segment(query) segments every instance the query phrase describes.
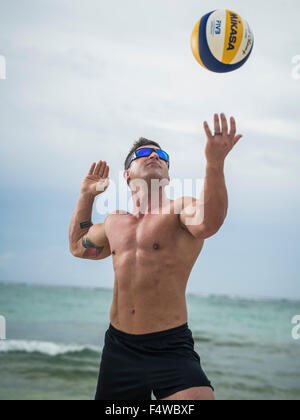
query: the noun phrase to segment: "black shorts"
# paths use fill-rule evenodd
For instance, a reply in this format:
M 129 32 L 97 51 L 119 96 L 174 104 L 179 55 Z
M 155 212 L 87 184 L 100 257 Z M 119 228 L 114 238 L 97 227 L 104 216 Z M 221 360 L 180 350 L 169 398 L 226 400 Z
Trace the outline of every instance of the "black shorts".
M 109 328 L 106 332 L 96 395 L 95 400 L 151 400 L 151 392 L 158 399 L 162 399 L 182 390 L 192 387 L 210 387 L 214 389 L 202 369 L 199 356 L 194 350 L 194 342 L 191 331 L 187 324 L 167 330 L 146 334 L 138 335 L 128 334 L 118 330 L 110 324 Z

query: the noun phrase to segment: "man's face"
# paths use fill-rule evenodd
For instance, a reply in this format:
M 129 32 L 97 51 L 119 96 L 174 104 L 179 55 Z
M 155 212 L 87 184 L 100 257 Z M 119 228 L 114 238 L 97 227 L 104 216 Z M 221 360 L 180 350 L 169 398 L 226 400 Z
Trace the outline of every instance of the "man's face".
M 159 158 L 158 154 L 153 151 L 150 156 L 138 158 L 131 162 L 129 169 L 124 172 L 124 176 L 127 181 L 129 177 L 130 180 L 137 179 L 137 178 L 146 180 L 157 179 L 166 179 L 170 181 L 169 174 L 169 170 L 167 162 Z M 159 147 L 152 145 L 144 145 L 135 150 L 138 150 L 146 147 L 150 147 L 154 149 L 159 149 Z

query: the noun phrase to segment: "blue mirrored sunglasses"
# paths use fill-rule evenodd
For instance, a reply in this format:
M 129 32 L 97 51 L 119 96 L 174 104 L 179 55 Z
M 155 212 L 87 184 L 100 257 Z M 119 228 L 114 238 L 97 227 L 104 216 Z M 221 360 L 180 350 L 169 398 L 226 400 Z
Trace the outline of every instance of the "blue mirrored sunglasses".
M 167 162 L 169 169 L 170 164 L 169 155 L 164 151 L 160 149 L 151 148 L 145 147 L 147 148 L 142 148 L 137 150 L 133 152 L 131 156 L 127 167 L 128 170 L 132 162 L 133 161 L 139 158 L 146 157 L 151 155 L 153 151 L 157 153 L 160 159 L 161 159 Z

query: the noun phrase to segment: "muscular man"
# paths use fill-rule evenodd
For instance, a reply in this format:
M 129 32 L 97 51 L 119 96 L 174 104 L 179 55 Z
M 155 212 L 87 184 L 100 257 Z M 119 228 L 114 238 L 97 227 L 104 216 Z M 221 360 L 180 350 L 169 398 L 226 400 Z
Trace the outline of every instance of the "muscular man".
M 105 344 L 102 355 L 96 400 L 150 400 L 152 391 L 157 399 L 188 400 L 214 400 L 213 387 L 202 369 L 199 356 L 194 350 L 194 341 L 187 323 L 186 288 L 190 273 L 203 247 L 204 240 L 218 232 L 226 217 L 228 202 L 224 174 L 224 162 L 227 155 L 242 136 L 236 134 L 236 125 L 233 116 L 230 122 L 230 133 L 225 115 L 221 114 L 222 132 L 218 114 L 215 114 L 215 132 L 213 136 L 208 124 L 204 122 L 207 141 L 205 152 L 207 161 L 205 182 L 201 198 L 183 197 L 176 200 L 168 200 L 164 188 L 170 182 L 169 171 L 170 160 L 168 154 L 160 148 L 158 143 L 142 138 L 136 142 L 126 159 L 124 176 L 131 190 L 133 202 L 133 213 L 115 211 L 107 216 L 103 224 L 91 225 L 92 208 L 95 197 L 109 186 L 109 167 L 105 161 L 94 163 L 82 184 L 80 196 L 70 226 L 70 251 L 75 257 L 96 260 L 100 260 L 112 256 L 115 277 L 113 299 L 110 314 L 110 324 L 105 336 Z M 151 185 L 151 180 L 157 180 L 156 184 Z M 188 156 L 193 156 L 191 149 Z

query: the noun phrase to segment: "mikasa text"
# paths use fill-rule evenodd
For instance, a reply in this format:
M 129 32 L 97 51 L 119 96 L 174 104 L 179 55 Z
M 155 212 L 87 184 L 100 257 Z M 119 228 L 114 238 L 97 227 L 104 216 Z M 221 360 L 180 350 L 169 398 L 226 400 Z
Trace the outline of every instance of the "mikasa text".
M 237 39 L 236 35 L 238 34 L 238 23 L 239 23 L 237 14 L 231 13 L 230 12 L 231 26 L 231 33 L 229 39 L 229 44 L 227 50 L 231 50 L 235 49 L 236 46 L 235 46 Z

